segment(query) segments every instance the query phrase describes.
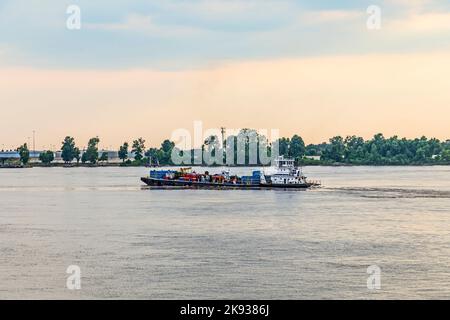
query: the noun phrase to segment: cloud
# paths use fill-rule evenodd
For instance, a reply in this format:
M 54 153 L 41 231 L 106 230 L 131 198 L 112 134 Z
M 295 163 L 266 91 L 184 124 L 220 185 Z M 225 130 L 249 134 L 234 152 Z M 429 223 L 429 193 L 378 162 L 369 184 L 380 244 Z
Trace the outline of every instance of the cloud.
M 75 1 L 63 0 L 56 2 L 49 0 L 3 0 L 0 7 L 0 45 L 8 48 L 2 55 L 3 64 L 37 66 L 45 68 L 124 68 L 147 67 L 167 69 L 195 68 L 228 61 L 360 53 L 408 52 L 417 50 L 417 43 L 421 43 L 420 50 L 435 50 L 439 39 L 426 36 L 433 31 L 439 37 L 438 30 L 447 30 L 446 19 L 446 8 L 435 1 L 415 1 L 411 3 L 401 0 L 387 0 L 382 3 L 382 31 L 370 34 L 366 28 L 366 8 L 372 1 L 349 0 L 341 3 L 319 0 L 315 1 L 271 0 L 159 0 L 99 1 L 77 0 L 82 16 L 82 30 L 70 32 L 65 28 L 66 7 Z M 408 31 L 408 38 L 403 36 Z
M 166 14 L 171 22 L 175 24 L 183 24 L 187 23 L 213 29 L 228 28 L 236 30 L 256 29 L 263 29 L 286 24 L 293 18 L 295 13 L 299 8 L 294 1 L 272 0 L 229 0 L 225 1 L 221 0 L 201 0 L 199 1 L 176 1 L 174 2 L 164 1 L 159 5 L 160 10 Z M 171 21 L 171 17 L 176 18 Z
M 323 10 L 319 11 L 312 11 L 306 12 L 301 14 L 300 19 L 304 22 L 310 24 L 318 24 L 338 22 L 346 22 L 358 20 L 365 17 L 365 12 L 361 10 Z
M 420 33 L 427 32 L 446 32 L 450 31 L 450 13 L 424 13 L 420 14 L 413 14 L 403 19 L 393 20 L 386 26 L 390 29 L 400 32 Z
M 382 8 L 382 13 L 387 15 L 384 26 L 389 32 L 394 32 L 398 34 L 408 34 L 417 37 L 422 35 L 425 36 L 428 34 L 445 33 L 450 31 L 450 4 L 441 1 L 431 0 L 385 0 L 385 4 L 387 8 Z M 389 14 L 388 8 L 392 8 L 397 7 L 394 14 Z
M 395 5 L 412 8 L 418 8 L 418 7 L 422 8 L 427 5 L 435 3 L 435 1 L 433 0 L 385 0 L 384 2 L 388 5 Z
M 176 36 L 176 37 L 193 35 L 205 32 L 205 30 L 189 26 L 164 26 L 157 24 L 151 16 L 148 16 L 134 13 L 126 16 L 124 20 L 119 22 L 103 23 L 85 23 L 84 27 L 89 30 L 96 30 L 110 32 L 125 32 L 140 33 L 159 37 Z
M 218 1 L 220 0 L 196 1 L 188 0 L 186 1 L 158 1 L 152 2 L 154 6 L 151 8 L 142 9 L 138 11 L 125 11 L 125 18 L 122 17 L 121 21 L 110 22 L 105 25 L 113 28 L 137 31 L 141 28 L 148 28 L 150 24 L 153 28 L 157 26 L 161 29 L 190 29 L 221 32 L 255 32 L 272 29 L 278 27 L 288 24 L 294 14 L 296 7 L 291 1 L 272 1 L 236 0 Z M 143 25 L 135 25 L 134 22 L 139 22 Z
M 151 17 L 142 15 L 132 14 L 127 16 L 125 20 L 121 22 L 103 23 L 86 23 L 85 26 L 89 29 L 97 29 L 111 31 L 115 31 L 119 30 L 124 31 L 124 30 L 129 31 L 129 30 L 133 31 L 151 30 L 157 28 L 153 22 Z

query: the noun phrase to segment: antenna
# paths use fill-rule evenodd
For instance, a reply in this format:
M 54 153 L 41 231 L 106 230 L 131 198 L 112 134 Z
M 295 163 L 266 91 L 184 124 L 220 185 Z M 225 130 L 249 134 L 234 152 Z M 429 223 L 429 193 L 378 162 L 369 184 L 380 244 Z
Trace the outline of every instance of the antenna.
M 36 152 L 35 147 L 35 130 L 33 130 L 33 155 L 35 155 L 35 150 Z
M 225 132 L 226 128 L 225 127 L 221 127 L 222 143 L 222 148 L 226 147 L 225 146 Z
M 225 132 L 226 128 L 225 127 L 221 127 L 222 143 L 222 160 L 225 160 Z

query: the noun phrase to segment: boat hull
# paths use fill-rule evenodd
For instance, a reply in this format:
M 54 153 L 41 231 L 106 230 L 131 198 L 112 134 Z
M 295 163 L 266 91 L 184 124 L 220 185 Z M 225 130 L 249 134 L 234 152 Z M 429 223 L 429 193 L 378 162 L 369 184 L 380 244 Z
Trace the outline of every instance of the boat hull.
M 306 189 L 312 187 L 319 185 L 314 183 L 294 184 L 266 184 L 262 183 L 256 184 L 244 184 L 222 183 L 201 182 L 195 181 L 172 180 L 168 179 L 159 179 L 146 177 L 142 177 L 141 180 L 143 182 L 147 185 L 151 187 L 157 187 L 162 188 L 166 187 L 171 188 L 194 188 L 217 189 L 248 189 L 252 190 L 269 189 Z

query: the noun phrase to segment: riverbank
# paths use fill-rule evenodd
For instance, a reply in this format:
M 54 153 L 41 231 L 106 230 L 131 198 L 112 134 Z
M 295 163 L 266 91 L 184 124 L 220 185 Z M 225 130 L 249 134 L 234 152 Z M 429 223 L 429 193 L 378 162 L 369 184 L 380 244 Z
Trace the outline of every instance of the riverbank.
M 102 163 L 92 164 L 82 163 L 76 164 L 54 163 L 50 164 L 32 163 L 33 164 L 8 166 L 0 166 L 0 169 L 18 169 L 41 168 L 91 168 L 114 167 L 144 167 L 156 169 L 163 168 L 196 167 L 211 167 L 209 168 L 224 167 L 221 165 L 214 165 L 210 166 L 198 165 L 184 165 L 180 166 L 176 165 L 163 165 L 158 167 L 154 166 L 138 165 L 131 165 L 119 163 Z M 302 164 L 299 166 L 306 167 L 380 167 L 422 167 L 445 166 L 450 166 L 450 163 L 423 163 L 401 164 L 359 164 L 337 163 L 319 163 L 315 164 L 309 163 L 307 164 Z M 228 165 L 229 168 L 254 168 L 265 167 L 260 165 Z

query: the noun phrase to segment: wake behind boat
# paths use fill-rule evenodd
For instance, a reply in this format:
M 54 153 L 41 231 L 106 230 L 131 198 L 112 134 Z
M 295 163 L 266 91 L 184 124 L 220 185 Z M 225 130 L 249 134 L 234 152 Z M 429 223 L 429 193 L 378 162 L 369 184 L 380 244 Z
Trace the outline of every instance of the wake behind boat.
M 191 168 L 183 168 L 178 171 L 166 170 L 151 170 L 149 177 L 142 177 L 141 181 L 151 187 L 164 188 L 197 188 L 220 189 L 303 189 L 320 186 L 320 182 L 314 181 L 309 181 L 302 173 L 301 169 L 295 166 L 293 159 L 285 159 L 282 155 L 275 160 L 274 172 L 271 174 L 265 174 L 259 170 L 253 171 L 251 176 L 243 176 L 231 175 L 229 171 L 224 171 L 220 174 L 211 174 L 207 171 L 200 173 L 193 172 Z

